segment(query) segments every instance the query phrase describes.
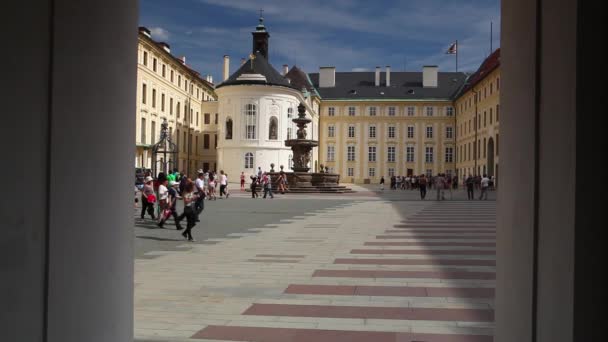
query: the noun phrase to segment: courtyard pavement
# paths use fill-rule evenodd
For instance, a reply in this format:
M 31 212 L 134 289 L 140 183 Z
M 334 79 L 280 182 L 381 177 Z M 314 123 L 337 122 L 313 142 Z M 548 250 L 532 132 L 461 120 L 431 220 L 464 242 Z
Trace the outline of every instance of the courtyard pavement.
M 298 341 L 339 342 L 365 341 L 384 342 L 481 342 L 492 341 L 495 270 L 495 192 L 490 192 L 489 201 L 467 201 L 465 192 L 461 190 L 446 195 L 449 200 L 437 202 L 435 191 L 430 191 L 425 201 L 421 201 L 416 191 L 382 190 L 375 186 L 353 186 L 354 194 L 302 195 L 275 195 L 274 199 L 251 199 L 249 193 L 233 192 L 229 199 L 206 202 L 201 221 L 192 232 L 198 242 L 191 243 L 183 240 L 170 220 L 162 230 L 135 214 L 135 341 L 245 341 L 268 342 Z

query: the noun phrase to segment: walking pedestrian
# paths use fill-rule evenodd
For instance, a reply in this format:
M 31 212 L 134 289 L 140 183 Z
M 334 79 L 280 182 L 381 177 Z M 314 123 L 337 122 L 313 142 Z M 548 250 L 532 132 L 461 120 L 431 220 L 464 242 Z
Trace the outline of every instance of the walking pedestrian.
M 467 190 L 467 194 L 468 200 L 473 200 L 474 198 L 474 181 L 473 177 L 469 174 L 469 175 L 465 180 L 464 182 Z
M 380 190 L 384 190 L 384 186 L 385 182 L 384 176 L 382 176 L 380 182 Z
M 161 222 L 164 221 L 165 211 L 169 206 L 169 195 L 167 185 L 168 181 L 166 178 L 159 181 L 158 196 L 159 213 L 157 225 L 162 228 Z
M 223 198 L 223 195 L 226 194 L 227 178 L 223 170 L 220 170 L 220 175 L 219 179 L 220 185 L 220 198 Z M 227 194 L 226 197 L 228 197 Z
M 195 186 L 193 182 L 189 181 L 186 185 L 184 191 L 183 197 L 184 203 L 184 211 L 183 216 L 185 216 L 187 220 L 187 225 L 185 230 L 182 234 L 188 241 L 193 242 L 195 241 L 191 233 L 192 228 L 196 225 L 197 216 L 196 211 L 194 207 L 197 197 L 194 192 Z
M 144 186 L 142 190 L 141 203 L 142 201 L 141 219 L 144 219 L 146 211 L 150 215 L 153 220 L 155 220 L 154 209 L 154 204 L 156 201 L 156 197 L 154 192 L 153 183 L 153 179 L 151 176 L 147 176 L 144 180 Z
M 278 180 L 277 180 L 279 191 L 282 194 L 286 193 L 285 192 L 285 179 L 286 175 L 284 171 L 280 171 L 279 174 Z
M 204 206 L 205 190 L 204 173 L 200 172 L 197 178 L 194 183 L 195 187 L 194 191 L 195 190 L 197 194 L 197 198 L 195 202 L 194 207 L 196 215 L 196 220 L 198 223 L 200 213 L 204 210 Z
M 272 191 L 272 184 L 270 176 L 268 174 L 264 173 L 262 178 L 262 182 L 264 189 L 264 193 L 263 198 L 266 199 L 268 194 L 272 198 L 274 198 Z
M 216 179 L 214 174 L 212 172 L 210 175 L 209 173 L 208 184 L 208 192 L 209 200 L 214 199 L 212 200 L 216 200 L 217 199 L 215 190 L 216 184 Z
M 252 198 L 258 198 L 259 196 L 257 192 L 257 187 L 259 183 L 259 179 L 255 175 L 251 175 L 253 176 L 250 176 L 251 181 L 250 190 L 251 188 Z
M 243 171 L 240 176 L 240 181 L 241 191 L 245 191 L 245 175 Z
M 424 200 L 426 196 L 427 188 L 426 189 L 427 183 L 427 179 L 423 173 L 418 179 L 418 183 L 417 181 L 419 187 L 421 199 Z
M 479 199 L 479 200 L 483 200 L 481 199 L 487 200 L 489 185 L 490 180 L 487 176 L 487 174 L 484 174 L 483 177 L 480 182 L 481 189 L 481 193 Z
M 444 191 L 446 185 L 446 181 L 442 173 L 439 173 L 435 178 L 435 186 L 437 194 L 437 201 L 444 200 L 445 200 Z
M 158 225 L 161 228 L 163 228 L 164 224 L 171 215 L 174 219 L 177 230 L 181 230 L 184 228 L 180 225 L 179 218 L 177 212 L 176 205 L 177 201 L 180 197 L 177 189 L 180 184 L 171 180 L 168 184 L 169 185 L 168 192 L 168 206 L 165 215 L 163 215 Z

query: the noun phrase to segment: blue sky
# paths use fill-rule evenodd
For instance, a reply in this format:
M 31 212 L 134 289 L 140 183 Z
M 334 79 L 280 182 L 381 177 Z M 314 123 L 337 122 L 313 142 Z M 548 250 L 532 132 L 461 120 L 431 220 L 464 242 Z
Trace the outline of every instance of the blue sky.
M 270 61 L 278 71 L 283 64 L 298 65 L 308 72 L 316 72 L 320 66 L 335 66 L 338 71 L 357 71 L 372 70 L 377 66 L 391 65 L 393 71 L 402 71 L 405 66 L 408 71 L 419 71 L 423 65 L 439 65 L 441 71 L 454 71 L 454 55 L 445 55 L 445 51 L 453 40 L 459 40 L 459 71 L 474 71 L 490 51 L 490 22 L 493 22 L 493 49 L 500 47 L 500 0 L 260 0 L 140 0 L 140 25 L 148 27 L 156 40 L 168 42 L 175 56 L 185 55 L 189 64 L 203 75 L 212 74 L 216 84 L 221 81 L 223 54 L 231 57 L 230 73 L 237 69 L 241 59 L 251 52 L 251 32 L 257 24 L 260 8 L 264 9 L 265 24 L 270 33 Z

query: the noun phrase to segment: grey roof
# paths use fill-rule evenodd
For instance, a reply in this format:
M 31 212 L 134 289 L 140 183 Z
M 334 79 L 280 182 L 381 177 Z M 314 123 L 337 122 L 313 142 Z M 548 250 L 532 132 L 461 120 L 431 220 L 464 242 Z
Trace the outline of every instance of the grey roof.
M 458 72 L 438 72 L 438 87 L 434 88 L 424 88 L 422 85 L 422 72 L 391 72 L 391 86 L 386 88 L 386 73 L 382 70 L 380 78 L 380 86 L 375 87 L 375 72 L 336 72 L 335 77 L 335 87 L 328 87 L 320 88 L 318 83 L 319 79 L 319 73 L 310 73 L 309 75 L 312 82 L 324 100 L 333 99 L 373 99 L 377 100 L 384 99 L 414 100 L 425 99 L 453 99 L 458 92 L 463 86 L 467 77 L 466 73 Z
M 282 86 L 297 89 L 288 82 L 286 78 L 281 75 L 267 60 L 259 51 L 257 51 L 252 65 L 251 59 L 247 60 L 239 69 L 230 76 L 227 80 L 216 86 L 216 89 L 221 87 L 233 85 L 254 84 Z M 266 81 L 238 80 L 238 77 L 244 74 L 260 74 L 266 77 Z

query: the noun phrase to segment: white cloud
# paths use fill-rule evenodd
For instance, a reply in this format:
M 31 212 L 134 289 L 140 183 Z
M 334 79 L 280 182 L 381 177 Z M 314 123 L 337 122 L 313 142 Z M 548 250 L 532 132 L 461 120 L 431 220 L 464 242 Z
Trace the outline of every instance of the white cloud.
M 165 29 L 161 27 L 151 27 L 150 30 L 152 37 L 157 40 L 161 41 L 165 41 L 169 40 L 170 35 L 168 31 Z
M 355 72 L 366 72 L 371 70 L 368 68 L 354 67 L 356 68 L 352 68 L 352 71 Z

